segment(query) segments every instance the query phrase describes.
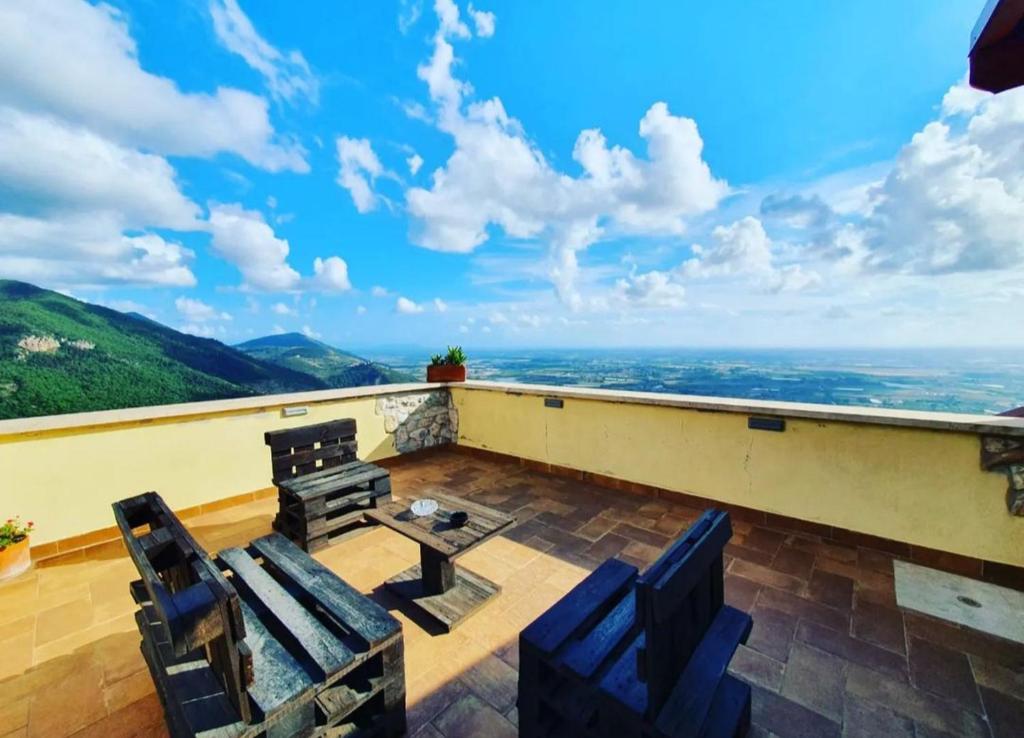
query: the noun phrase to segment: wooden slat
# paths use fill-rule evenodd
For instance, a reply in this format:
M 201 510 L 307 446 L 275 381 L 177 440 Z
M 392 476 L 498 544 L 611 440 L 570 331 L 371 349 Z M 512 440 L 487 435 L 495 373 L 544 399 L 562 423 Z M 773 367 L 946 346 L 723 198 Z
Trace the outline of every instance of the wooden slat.
M 374 646 L 401 632 L 401 624 L 384 609 L 364 596 L 318 562 L 307 555 L 292 543 L 278 533 L 254 540 L 251 545 L 252 549 L 270 563 L 293 584 L 302 589 L 306 597 L 323 607 L 332 617 L 370 645 Z
M 647 686 L 637 675 L 638 652 L 644 648 L 646 636 L 641 632 L 622 652 L 600 680 L 600 689 L 634 714 L 638 722 L 642 720 L 647 708 Z
M 266 610 L 313 661 L 325 676 L 331 676 L 352 662 L 354 656 L 351 650 L 315 617 L 301 606 L 283 587 L 266 572 L 242 549 L 233 548 L 221 551 L 219 557 L 232 571 L 236 580 L 242 582 Z
M 317 471 L 287 480 L 283 480 L 277 484 L 282 489 L 295 496 L 304 499 L 348 488 L 353 488 L 389 476 L 389 472 L 383 468 L 361 462 L 354 463 Z
M 604 618 L 583 638 L 570 644 L 561 655 L 561 662 L 567 668 L 581 678 L 588 679 L 592 676 L 636 625 L 635 593 L 631 591 L 626 593 Z
M 272 467 L 275 475 L 282 471 L 290 470 L 292 467 L 333 458 L 342 458 L 348 460 L 354 460 L 357 453 L 357 445 L 355 441 L 327 444 L 315 449 L 283 455 L 272 457 Z
M 243 599 L 241 606 L 248 632 L 246 641 L 252 653 L 253 669 L 256 677 L 248 688 L 248 692 L 265 717 L 269 717 L 288 703 L 310 698 L 316 683 L 281 643 L 270 633 L 250 606 Z
M 545 654 L 551 654 L 571 636 L 579 631 L 589 622 L 593 621 L 594 613 L 610 600 L 622 595 L 635 579 L 637 568 L 617 559 L 609 559 L 524 630 L 521 636 L 524 641 Z
M 366 512 L 366 518 L 380 523 L 445 556 L 452 557 L 465 553 L 516 522 L 513 516 L 464 500 L 440 494 L 432 494 L 431 498 L 439 503 L 439 511 L 433 515 L 421 517 L 410 517 L 408 501 L 392 501 Z M 447 524 L 447 516 L 456 509 L 465 511 L 470 515 L 468 524 L 460 529 Z
M 348 440 L 356 435 L 356 421 L 351 418 L 332 421 L 295 428 L 266 432 L 264 437 L 265 443 L 275 450 L 286 448 L 293 448 L 303 445 L 309 445 L 331 439 L 337 439 Z
M 716 692 L 738 645 L 746 640 L 753 623 L 748 614 L 726 605 L 721 610 L 690 659 L 657 717 L 656 725 L 665 735 L 697 735 L 708 716 Z
M 716 692 L 707 718 L 700 734 L 700 738 L 732 738 L 746 735 L 750 720 L 751 687 L 729 674 L 725 674 Z

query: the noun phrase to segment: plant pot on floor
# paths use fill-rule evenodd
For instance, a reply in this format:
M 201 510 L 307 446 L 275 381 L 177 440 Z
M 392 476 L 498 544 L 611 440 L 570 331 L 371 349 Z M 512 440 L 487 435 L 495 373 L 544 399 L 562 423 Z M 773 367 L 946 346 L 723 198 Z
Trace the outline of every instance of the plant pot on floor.
M 466 365 L 427 365 L 427 382 L 464 382 L 466 379 Z
M 18 542 L 10 544 L 0 550 L 0 580 L 12 578 L 28 570 L 31 565 L 31 559 L 28 536 Z

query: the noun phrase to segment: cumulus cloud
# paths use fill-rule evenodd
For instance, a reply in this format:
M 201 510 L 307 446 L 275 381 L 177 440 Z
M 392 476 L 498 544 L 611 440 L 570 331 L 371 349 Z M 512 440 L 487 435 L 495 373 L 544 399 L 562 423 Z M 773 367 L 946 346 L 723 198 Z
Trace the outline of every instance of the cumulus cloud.
M 390 291 L 383 287 L 378 285 L 374 285 L 371 289 L 371 293 L 373 297 L 378 298 L 384 298 L 390 296 Z
M 341 135 L 336 141 L 339 170 L 337 183 L 348 191 L 358 212 L 365 213 L 374 210 L 378 204 L 378 198 L 373 188 L 373 181 L 385 171 L 368 139 L 354 139 Z
M 434 172 L 430 188 L 411 187 L 406 193 L 407 210 L 414 220 L 411 236 L 415 244 L 440 251 L 469 252 L 487 240 L 494 225 L 514 239 L 544 239 L 551 244 L 548 275 L 564 303 L 579 308 L 577 253 L 609 233 L 676 234 L 684 231 L 686 218 L 713 209 L 729 190 L 724 182 L 715 178 L 702 158 L 703 143 L 694 120 L 673 115 L 665 103 L 654 103 L 641 120 L 638 130 L 647 147 L 647 157 L 639 157 L 621 146 L 610 146 L 599 129 L 585 130 L 578 137 L 572 156 L 583 171 L 576 176 L 556 170 L 529 139 L 520 122 L 507 113 L 499 97 L 464 105 L 464 98 L 473 92 L 470 85 L 452 75 L 455 58 L 451 40 L 470 37 L 454 3 L 437 1 L 438 27 L 430 59 L 417 69 L 436 108 L 437 126 L 452 138 L 455 147 L 446 164 Z
M 303 334 L 309 338 L 315 339 L 319 339 L 321 336 L 321 334 L 315 331 L 312 327 L 308 325 L 303 325 L 301 330 Z
M 282 291 L 297 288 L 301 276 L 287 262 L 290 247 L 288 241 L 277 237 L 258 211 L 247 210 L 236 204 L 214 204 L 210 206 L 209 226 L 212 237 L 211 244 L 216 253 L 236 266 L 242 274 L 245 288 L 269 291 Z
M 474 23 L 476 36 L 483 38 L 487 38 L 494 35 L 496 22 L 496 18 L 493 12 L 482 11 L 476 10 L 472 4 L 468 4 L 468 13 Z
M 396 311 L 401 314 L 416 314 L 424 312 L 424 307 L 421 305 L 403 296 L 399 296 L 396 301 Z
M 696 244 L 692 248 L 694 256 L 680 266 L 679 271 L 684 277 L 698 279 L 741 277 L 749 278 L 764 289 L 773 292 L 794 292 L 818 286 L 821 282 L 820 275 L 797 264 L 777 265 L 772 241 L 765 230 L 761 221 L 753 216 L 747 216 L 727 226 L 722 225 L 715 227 L 711 234 L 712 246 L 706 247 Z
M 221 311 L 206 303 L 200 300 L 182 296 L 175 299 L 175 306 L 178 312 L 188 321 L 201 323 L 215 321 L 228 321 L 232 320 L 232 316 L 228 312 Z
M 48 112 L 82 125 L 121 144 L 140 147 L 162 154 L 208 157 L 223 151 L 236 154 L 256 166 L 272 171 L 309 171 L 301 146 L 278 135 L 270 122 L 267 101 L 257 95 L 229 87 L 219 87 L 212 93 L 185 93 L 172 80 L 144 71 L 139 61 L 136 45 L 123 15 L 108 4 L 93 5 L 83 0 L 50 0 L 40 3 L 3 3 L 0 7 L 0 103 L 27 110 Z
M 124 227 L 161 227 L 179 230 L 199 228 L 200 208 L 179 190 L 174 169 L 164 158 L 118 145 L 82 127 L 70 125 L 47 116 L 27 113 L 7 107 L 0 107 L 0 186 L 6 194 L 3 207 L 10 207 L 20 202 L 27 207 L 60 212 L 75 211 L 102 211 L 118 214 Z
M 274 314 L 285 316 L 293 316 L 297 314 L 297 311 L 292 307 L 282 302 L 278 302 L 272 305 L 271 310 Z
M 613 297 L 614 301 L 630 306 L 644 308 L 677 309 L 685 307 L 685 288 L 669 273 L 653 270 L 642 274 L 634 274 L 616 281 Z
M 189 266 L 195 253 L 181 245 L 155 234 L 124 235 L 120 218 L 111 214 L 93 213 L 40 218 L 0 212 L 0 273 L 8 278 L 64 287 L 72 285 L 93 286 L 118 285 L 187 287 L 195 285 L 196 279 Z
M 423 165 L 423 159 L 418 154 L 414 153 L 406 159 L 407 164 L 411 175 L 415 176 Z
M 317 257 L 314 261 L 314 275 L 311 280 L 311 285 L 317 289 L 333 292 L 344 292 L 351 289 L 351 284 L 349 279 L 347 263 L 339 257 L 333 256 L 324 259 Z
M 318 99 L 319 83 L 301 52 L 294 50 L 284 53 L 267 42 L 257 31 L 248 17 L 242 10 L 236 0 L 211 0 L 209 7 L 216 35 L 225 48 L 243 58 L 249 66 L 262 75 L 271 94 L 277 99 L 291 102 L 300 97 L 316 103 Z
M 760 207 L 760 215 L 766 219 L 779 220 L 792 228 L 803 229 L 821 229 L 826 227 L 832 222 L 834 215 L 832 208 L 818 195 L 809 196 L 798 194 L 785 195 L 780 193 L 773 193 L 762 200 Z

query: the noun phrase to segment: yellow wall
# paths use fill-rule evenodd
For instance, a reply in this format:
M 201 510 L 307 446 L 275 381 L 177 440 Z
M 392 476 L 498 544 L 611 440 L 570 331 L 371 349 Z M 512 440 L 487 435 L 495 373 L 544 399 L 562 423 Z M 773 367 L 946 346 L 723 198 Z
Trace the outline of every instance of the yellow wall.
M 1024 519 L 1008 514 L 1005 502 L 1006 476 L 981 470 L 979 437 L 973 433 L 789 418 L 783 433 L 748 430 L 746 413 L 715 412 L 614 401 L 565 398 L 563 409 L 546 408 L 541 396 L 458 386 L 452 393 L 461 420 L 458 443 L 700 496 L 933 548 L 1000 562 L 1024 565 Z
M 269 450 L 262 438 L 267 431 L 350 417 L 357 421 L 360 458 L 376 459 L 395 455 L 392 437 L 385 432 L 383 416 L 375 414 L 375 396 L 312 404 L 295 403 L 309 408 L 306 416 L 283 418 L 280 405 L 231 413 L 136 422 L 120 427 L 84 429 L 69 432 L 57 430 L 21 437 L 12 435 L 0 439 L 0 513 L 35 521 L 37 528 L 31 539 L 35 545 L 108 527 L 114 523 L 110 505 L 116 500 L 148 490 L 157 490 L 174 510 L 271 487 Z

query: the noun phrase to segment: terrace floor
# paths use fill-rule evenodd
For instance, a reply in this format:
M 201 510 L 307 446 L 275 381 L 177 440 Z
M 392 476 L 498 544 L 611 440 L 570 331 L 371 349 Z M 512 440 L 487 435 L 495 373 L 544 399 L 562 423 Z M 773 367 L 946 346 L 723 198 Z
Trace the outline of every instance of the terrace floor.
M 726 597 L 729 602 L 752 613 L 755 626 L 748 645 L 740 649 L 731 669 L 753 685 L 753 736 L 1010 736 L 1024 726 L 1024 647 L 895 607 L 891 557 L 879 551 L 828 544 L 808 534 L 757 525 L 733 518 L 734 537 L 727 549 Z M 317 558 L 390 609 L 404 624 L 409 733 L 423 738 L 516 735 L 517 634 L 606 557 L 618 556 L 642 567 L 701 513 L 697 509 L 535 472 L 513 464 L 442 452 L 392 466 L 396 496 L 421 496 L 437 489 L 516 513 L 520 525 L 462 557 L 460 563 L 503 585 L 501 596 L 451 634 L 436 635 L 408 617 L 406 607 L 382 589 L 382 582 L 418 560 L 418 547 L 397 533 L 378 527 L 317 554 Z M 81 557 L 45 565 L 0 586 L 0 736 L 165 735 L 161 709 L 139 650 L 128 586 L 136 571 L 119 545 L 108 545 Z M 276 501 L 269 499 L 193 517 L 186 522 L 211 553 L 268 533 Z

